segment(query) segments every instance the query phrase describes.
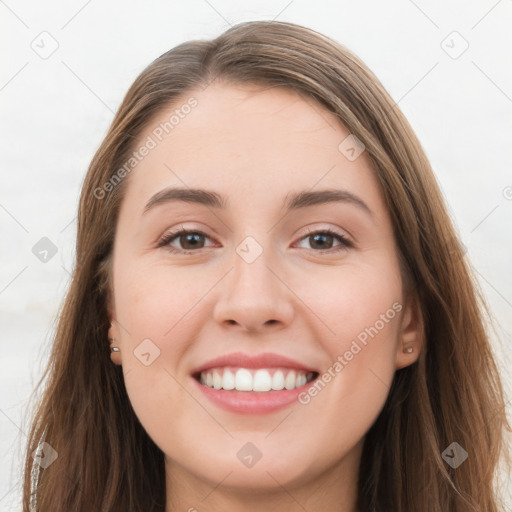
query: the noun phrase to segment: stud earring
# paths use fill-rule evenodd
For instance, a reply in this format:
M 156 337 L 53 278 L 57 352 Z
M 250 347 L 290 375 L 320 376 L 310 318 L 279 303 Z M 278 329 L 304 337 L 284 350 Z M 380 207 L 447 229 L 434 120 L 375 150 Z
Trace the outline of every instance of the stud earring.
M 414 347 L 406 347 L 408 348 L 404 348 L 403 351 L 405 353 L 412 353 L 414 349 L 412 348 Z
M 117 347 L 111 347 L 111 352 L 118 352 L 121 350 Z M 113 338 L 109 338 L 110 344 L 114 343 L 115 339 Z

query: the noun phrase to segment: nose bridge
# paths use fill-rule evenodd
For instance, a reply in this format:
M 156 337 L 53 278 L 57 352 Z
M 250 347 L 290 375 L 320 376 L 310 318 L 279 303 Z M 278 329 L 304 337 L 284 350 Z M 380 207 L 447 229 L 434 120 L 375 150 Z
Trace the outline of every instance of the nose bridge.
M 277 266 L 269 248 L 265 248 L 252 237 L 247 237 L 236 248 L 236 252 L 233 256 L 232 263 L 233 269 L 225 283 L 222 295 L 217 303 L 215 314 L 217 320 L 221 322 L 235 322 L 251 329 L 260 327 L 270 320 L 286 323 L 290 320 L 292 312 L 292 304 L 286 287 L 275 274 L 276 270 L 271 270 L 273 266 Z
M 253 304 L 260 302 L 268 304 L 280 293 L 276 277 L 268 268 L 272 266 L 272 262 L 271 249 L 267 248 L 264 249 L 256 240 L 251 237 L 247 237 L 236 249 L 236 254 L 232 261 L 234 266 L 230 294 L 238 296 L 239 300 L 245 301 L 249 301 Z

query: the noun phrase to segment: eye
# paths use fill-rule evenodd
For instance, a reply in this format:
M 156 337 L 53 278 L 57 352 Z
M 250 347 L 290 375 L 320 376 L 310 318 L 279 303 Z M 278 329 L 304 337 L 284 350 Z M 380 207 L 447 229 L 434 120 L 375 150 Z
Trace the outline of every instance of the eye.
M 165 247 L 168 251 L 172 253 L 191 254 L 205 248 L 204 239 L 209 237 L 203 232 L 195 230 L 187 230 L 182 228 L 175 231 L 166 233 L 158 243 L 158 247 Z M 353 244 L 342 234 L 329 229 L 315 231 L 311 231 L 300 241 L 308 240 L 315 252 L 338 252 L 353 247 Z M 171 244 L 178 242 L 181 247 L 176 247 Z M 336 239 L 340 243 L 336 246 L 333 244 Z
M 158 244 L 158 247 L 164 247 L 171 252 L 174 253 L 190 254 L 200 249 L 204 248 L 204 237 L 209 238 L 206 234 L 200 231 L 190 230 L 186 230 L 182 228 L 182 229 L 172 232 L 167 233 L 163 236 Z M 177 248 L 170 245 L 176 241 L 182 246 Z
M 300 240 L 307 240 L 311 245 L 313 249 L 317 249 L 315 252 L 327 251 L 332 252 L 338 252 L 353 247 L 353 244 L 342 234 L 329 229 L 314 231 L 310 231 L 307 236 L 304 237 Z M 332 247 L 335 240 L 339 240 L 339 245 Z

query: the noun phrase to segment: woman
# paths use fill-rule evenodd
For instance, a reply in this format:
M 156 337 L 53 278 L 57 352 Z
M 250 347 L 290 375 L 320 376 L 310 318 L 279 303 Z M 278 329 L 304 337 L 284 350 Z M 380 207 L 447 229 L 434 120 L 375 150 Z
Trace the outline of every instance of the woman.
M 26 461 L 24 508 L 45 511 L 303 510 L 403 512 L 490 512 L 500 510 L 493 483 L 508 427 L 502 389 L 480 309 L 480 299 L 425 154 L 408 123 L 375 76 L 356 57 L 339 44 L 307 28 L 288 23 L 260 21 L 239 24 L 212 41 L 189 41 L 162 55 L 143 71 L 129 90 L 87 172 L 79 206 L 76 268 L 60 319 L 47 373 L 48 381 L 31 432 Z

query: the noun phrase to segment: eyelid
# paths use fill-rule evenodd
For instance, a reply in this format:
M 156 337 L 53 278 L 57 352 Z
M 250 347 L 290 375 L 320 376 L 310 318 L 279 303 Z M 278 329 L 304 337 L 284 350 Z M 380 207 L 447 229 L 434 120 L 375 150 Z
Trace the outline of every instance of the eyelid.
M 312 228 L 308 226 L 306 229 L 306 233 L 301 234 L 301 235 L 294 244 L 301 241 L 306 238 L 312 235 L 317 234 L 327 234 L 334 237 L 339 239 L 340 245 L 333 248 L 316 250 L 313 250 L 314 253 L 318 253 L 327 254 L 327 253 L 334 254 L 340 252 L 344 249 L 346 250 L 351 249 L 356 247 L 351 237 L 344 232 L 343 232 L 331 227 L 316 227 Z
M 334 235 L 338 236 L 344 239 L 348 242 L 353 243 L 353 239 L 351 235 L 346 231 L 339 228 L 335 228 L 330 226 L 316 226 L 314 227 L 309 226 L 305 227 L 306 233 L 301 235 L 300 240 L 306 236 L 318 233 L 330 233 Z
M 312 226 L 306 226 L 305 230 L 306 232 L 300 236 L 299 240 L 306 236 L 311 235 L 317 233 L 330 233 L 333 235 L 339 236 L 352 246 L 355 247 L 356 245 L 354 238 L 348 230 L 340 228 L 339 226 L 333 226 L 325 225 L 321 226 L 316 225 Z
M 212 238 L 205 230 L 185 227 L 181 223 L 179 227 L 165 231 L 159 238 L 157 242 L 157 248 L 165 248 L 169 250 L 170 242 L 178 238 L 182 235 L 191 233 L 195 233 L 203 235 L 207 238 L 212 239 Z M 187 253 L 198 252 L 202 249 L 216 246 L 213 243 L 212 245 L 191 251 L 192 250 L 180 249 L 176 249 L 176 253 L 180 253 L 184 254 Z

